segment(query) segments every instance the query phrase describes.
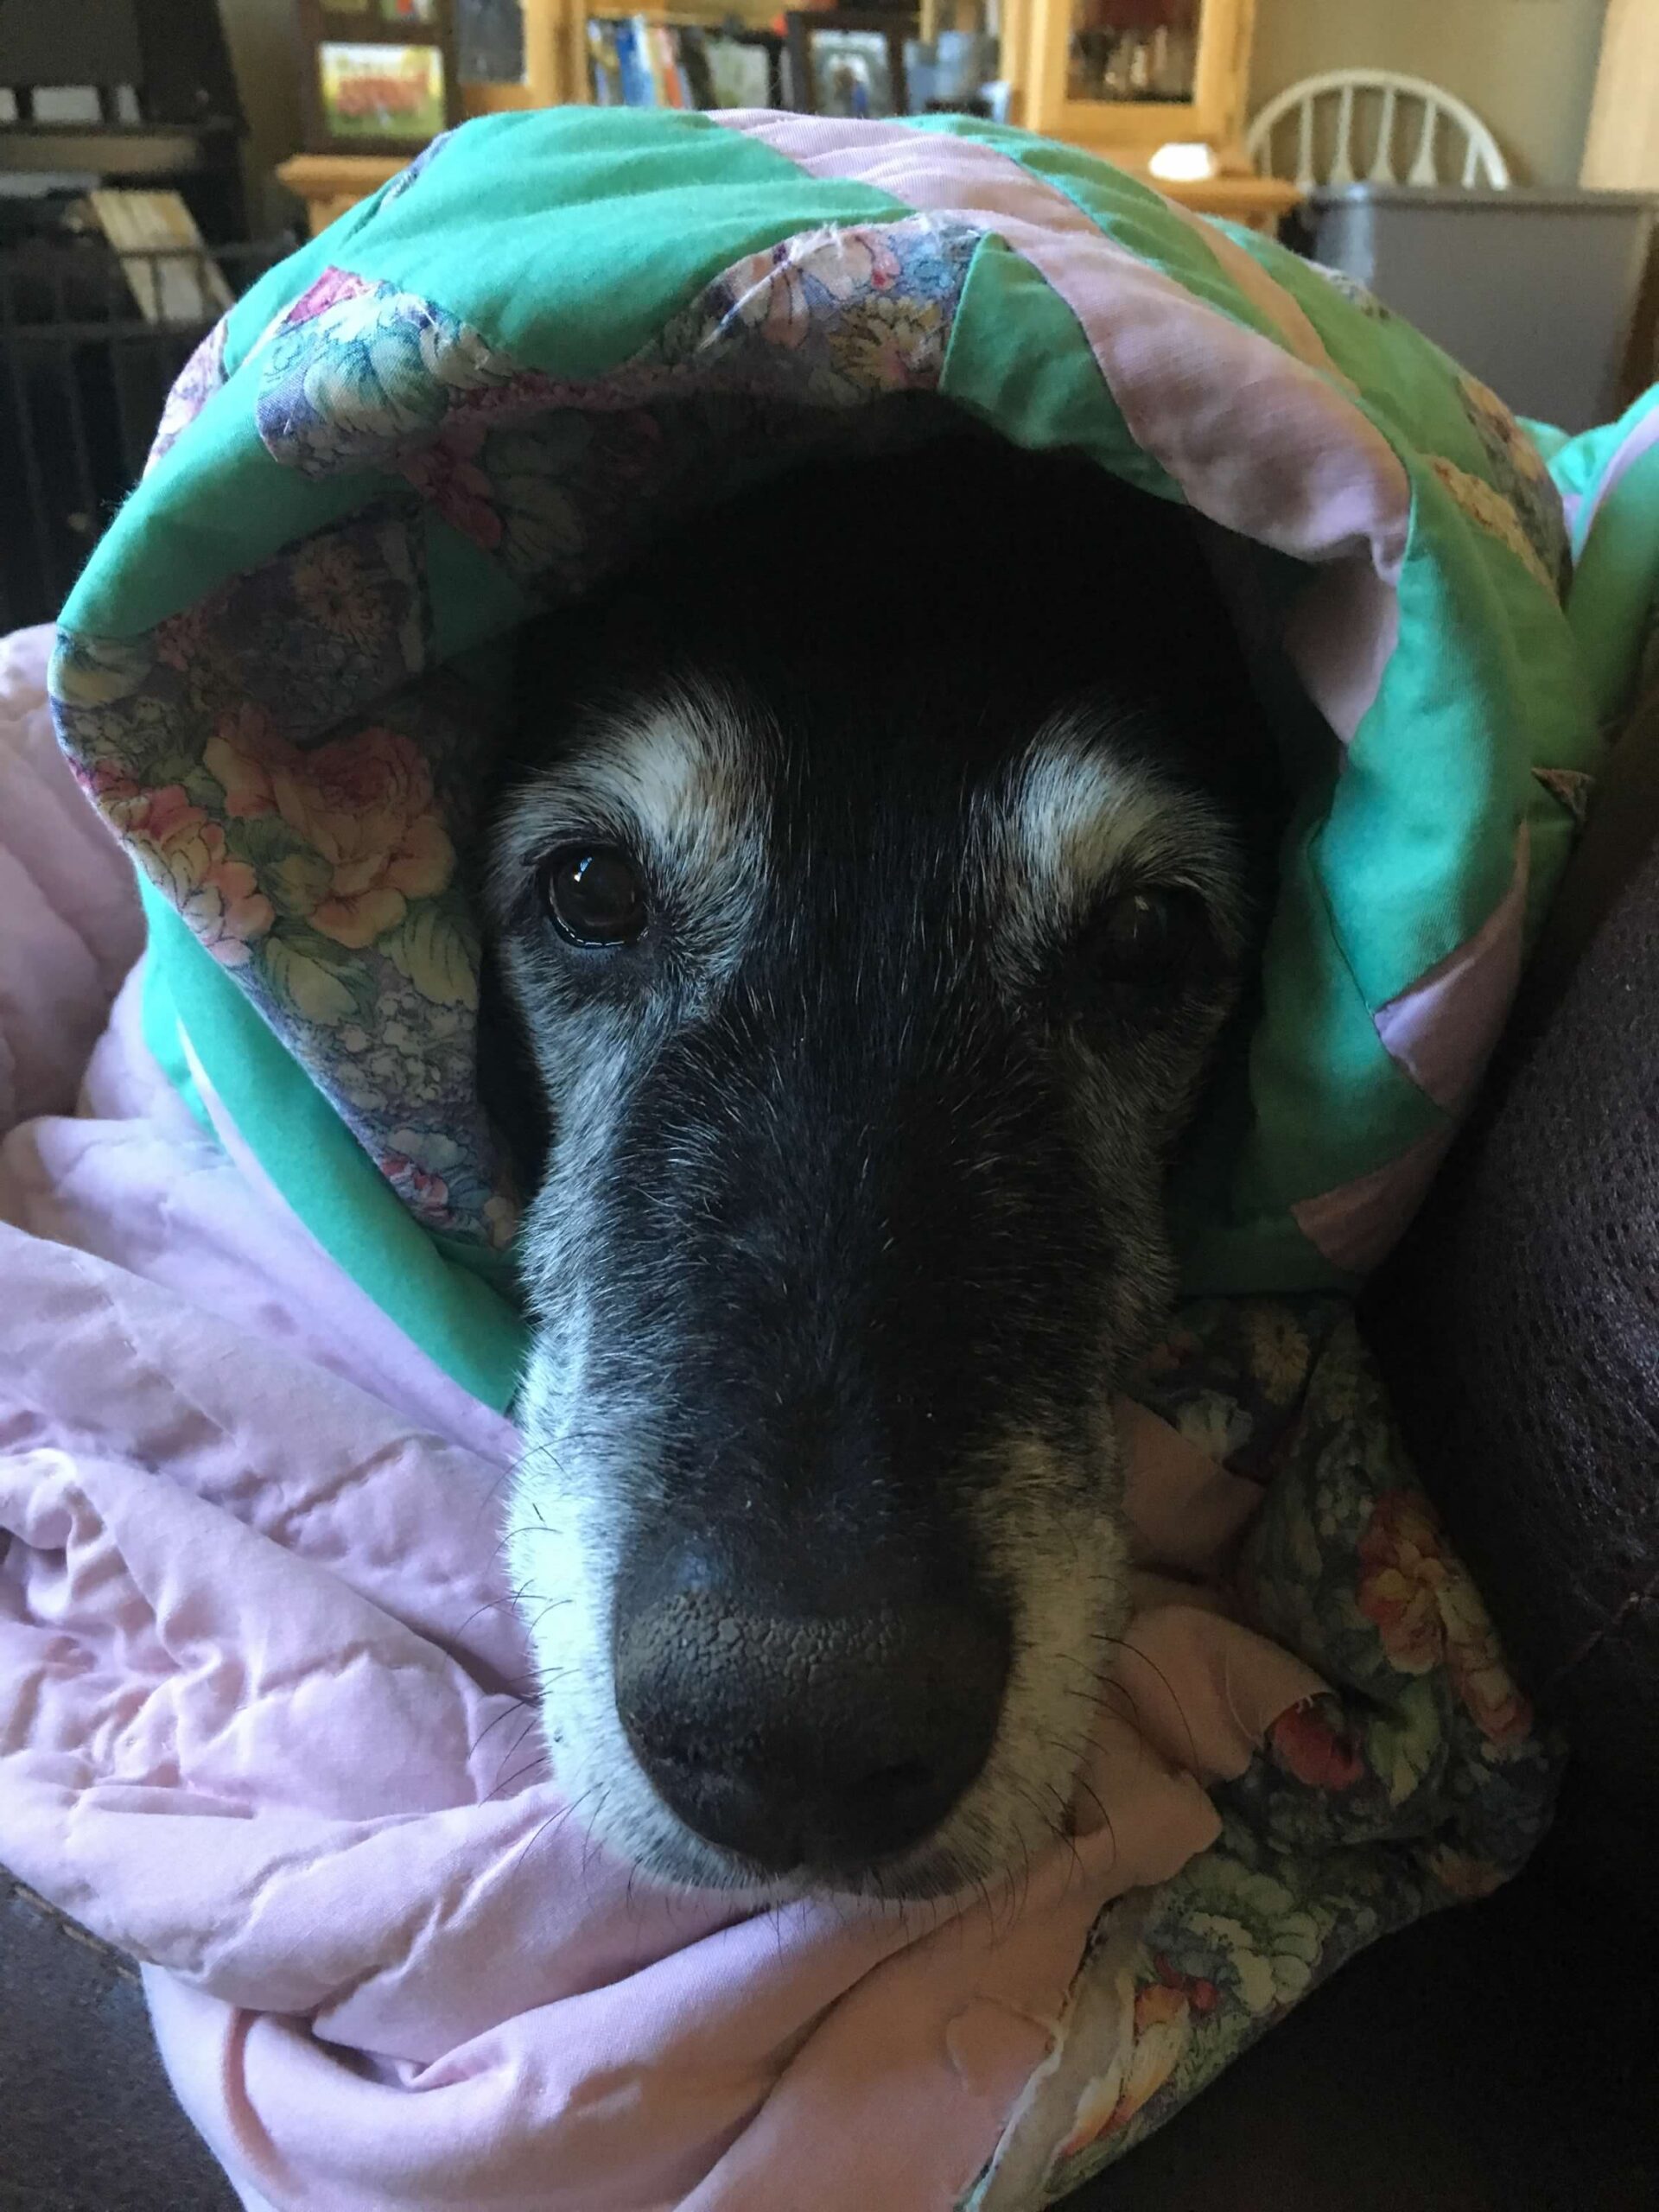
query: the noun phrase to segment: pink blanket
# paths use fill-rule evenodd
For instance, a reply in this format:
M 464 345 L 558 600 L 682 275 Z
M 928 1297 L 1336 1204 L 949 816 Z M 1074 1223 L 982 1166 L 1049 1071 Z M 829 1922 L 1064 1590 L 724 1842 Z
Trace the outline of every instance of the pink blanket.
M 544 1758 L 499 1547 L 513 1430 L 433 1368 L 327 1259 L 241 1159 L 233 1132 L 205 1128 L 162 1076 L 142 1035 L 130 969 L 142 938 L 126 869 L 58 761 L 43 702 L 46 632 L 0 646 L 0 1857 L 33 1888 L 140 1960 L 171 2078 L 249 2207 L 352 2212 L 827 2212 L 1012 2202 L 1015 2171 L 1040 2178 L 1058 2143 L 1020 2144 L 1003 2192 L 984 2173 L 1065 2034 L 1086 1938 L 1109 1899 L 1173 1874 L 1217 1833 L 1207 1783 L 1243 1772 L 1267 1724 L 1320 1688 L 1312 1670 L 1235 1622 L 1205 1587 L 1259 1495 L 1137 1409 L 1125 1408 L 1147 1571 L 1121 1711 L 1101 1712 L 1084 1803 L 1111 1807 L 1002 1893 L 905 1914 L 828 1904 L 755 1915 L 723 1898 L 652 1891 L 589 1842 Z

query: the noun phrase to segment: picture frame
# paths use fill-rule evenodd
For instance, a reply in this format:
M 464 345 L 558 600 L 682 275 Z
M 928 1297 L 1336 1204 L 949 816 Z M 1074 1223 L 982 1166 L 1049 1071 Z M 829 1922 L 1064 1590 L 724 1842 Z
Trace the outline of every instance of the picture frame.
M 905 39 L 915 35 L 916 18 L 895 13 L 838 11 L 789 11 L 785 19 L 792 101 L 799 111 L 817 115 L 874 119 L 902 117 L 908 108 L 904 57 Z
M 451 0 L 299 0 L 299 22 L 303 54 L 302 111 L 308 152 L 414 155 L 461 117 Z

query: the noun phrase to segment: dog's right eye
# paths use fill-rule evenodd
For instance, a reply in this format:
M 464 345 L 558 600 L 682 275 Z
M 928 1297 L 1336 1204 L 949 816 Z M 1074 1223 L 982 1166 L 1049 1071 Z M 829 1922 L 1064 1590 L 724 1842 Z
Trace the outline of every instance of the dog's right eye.
M 1116 1025 L 1128 1020 L 1139 1026 L 1179 1009 L 1185 995 L 1214 961 L 1217 947 L 1203 902 L 1195 893 L 1179 887 L 1150 886 L 1128 889 L 1109 899 L 1096 913 L 1078 944 L 1077 971 L 1084 1003 L 1093 1014 Z
M 538 881 L 543 903 L 556 927 L 570 943 L 587 947 L 613 947 L 632 944 L 643 935 L 649 916 L 644 877 L 630 855 L 617 847 L 571 845 L 555 853 L 541 865 Z
M 1193 894 L 1175 889 L 1131 890 L 1110 900 L 1095 921 L 1092 948 L 1109 979 L 1127 987 L 1148 988 L 1174 985 L 1189 966 L 1206 932 L 1203 904 Z

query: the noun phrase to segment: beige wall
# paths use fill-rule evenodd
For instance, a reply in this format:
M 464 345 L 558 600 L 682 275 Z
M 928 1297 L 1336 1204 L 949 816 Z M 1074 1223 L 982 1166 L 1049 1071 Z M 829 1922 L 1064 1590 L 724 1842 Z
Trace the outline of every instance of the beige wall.
M 1576 183 L 1584 143 L 1606 0 L 1259 0 L 1249 110 L 1301 77 L 1338 67 L 1375 66 L 1429 78 L 1463 98 L 1493 128 L 1519 182 Z
M 297 205 L 276 185 L 270 174 L 275 165 L 296 151 L 300 143 L 297 12 L 293 0 L 218 0 L 251 132 L 244 151 L 249 192 L 249 219 L 255 235 L 296 221 Z

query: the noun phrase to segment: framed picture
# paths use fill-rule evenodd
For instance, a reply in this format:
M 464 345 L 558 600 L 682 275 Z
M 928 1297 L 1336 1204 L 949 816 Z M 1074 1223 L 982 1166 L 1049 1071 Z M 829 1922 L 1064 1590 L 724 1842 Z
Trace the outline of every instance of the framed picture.
M 904 40 L 916 29 L 913 18 L 891 14 L 814 13 L 790 12 L 786 17 L 792 102 L 798 110 L 822 116 L 855 118 L 892 118 L 905 115 L 908 106 L 904 69 Z
M 308 151 L 414 153 L 459 118 L 450 0 L 299 0 L 302 37 L 305 60 L 302 104 Z

